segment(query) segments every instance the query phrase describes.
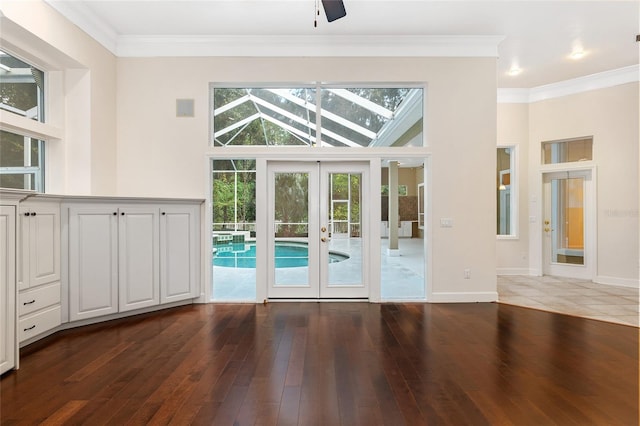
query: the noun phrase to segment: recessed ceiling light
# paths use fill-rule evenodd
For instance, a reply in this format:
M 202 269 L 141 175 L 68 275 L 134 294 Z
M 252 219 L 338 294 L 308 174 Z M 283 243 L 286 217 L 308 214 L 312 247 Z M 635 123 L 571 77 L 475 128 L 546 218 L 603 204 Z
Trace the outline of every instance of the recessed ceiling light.
M 580 49 L 576 49 L 572 51 L 572 52 L 569 56 L 571 59 L 576 60 L 582 59 L 585 55 L 586 57 L 586 53 L 584 50 Z
M 514 76 L 518 75 L 522 73 L 522 69 L 516 65 L 513 65 L 509 70 L 507 73 L 509 76 Z

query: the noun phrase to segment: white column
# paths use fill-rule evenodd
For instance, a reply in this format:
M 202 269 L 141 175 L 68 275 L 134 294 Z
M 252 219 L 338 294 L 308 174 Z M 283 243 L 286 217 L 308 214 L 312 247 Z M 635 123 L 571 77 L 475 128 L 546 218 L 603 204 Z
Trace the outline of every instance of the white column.
M 389 244 L 387 252 L 389 256 L 398 256 L 400 255 L 398 243 L 399 209 L 398 204 L 398 161 L 389 161 L 389 189 L 388 206 L 389 240 Z

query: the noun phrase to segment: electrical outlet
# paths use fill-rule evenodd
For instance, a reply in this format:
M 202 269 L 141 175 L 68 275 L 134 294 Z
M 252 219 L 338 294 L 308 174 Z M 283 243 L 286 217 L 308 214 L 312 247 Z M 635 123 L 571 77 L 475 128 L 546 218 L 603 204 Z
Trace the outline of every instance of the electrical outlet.
M 464 269 L 464 279 L 470 279 L 470 270 L 471 269 L 468 268 Z
M 453 226 L 453 219 L 451 218 L 441 218 L 440 221 L 440 227 L 445 228 L 452 228 Z

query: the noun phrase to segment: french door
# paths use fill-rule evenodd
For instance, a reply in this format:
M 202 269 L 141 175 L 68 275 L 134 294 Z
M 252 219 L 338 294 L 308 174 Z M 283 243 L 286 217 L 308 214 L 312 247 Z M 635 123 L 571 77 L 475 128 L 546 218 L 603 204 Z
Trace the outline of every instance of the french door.
M 543 175 L 544 197 L 544 218 L 543 229 L 544 263 L 543 268 L 544 274 L 585 279 L 592 279 L 595 254 L 593 240 L 595 236 L 593 211 L 595 211 L 592 176 L 592 172 L 587 170 L 546 173 Z
M 366 212 L 368 212 L 369 164 L 365 162 L 314 162 L 268 162 L 268 169 L 268 281 L 268 298 L 276 299 L 367 299 L 369 294 L 366 278 L 369 247 L 367 243 L 368 223 Z

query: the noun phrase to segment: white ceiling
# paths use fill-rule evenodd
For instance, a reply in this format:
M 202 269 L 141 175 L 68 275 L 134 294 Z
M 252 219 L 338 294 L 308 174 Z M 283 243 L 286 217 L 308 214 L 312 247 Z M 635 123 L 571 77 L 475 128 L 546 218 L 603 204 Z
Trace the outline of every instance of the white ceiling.
M 323 10 L 314 28 L 315 0 L 45 0 L 115 53 L 120 54 L 119 45 L 161 37 L 171 47 L 170 41 L 181 40 L 181 47 L 186 43 L 219 40 L 233 41 L 242 40 L 250 42 L 273 36 L 280 42 L 287 40 L 298 43 L 334 43 L 338 40 L 356 40 L 361 44 L 370 37 L 370 49 L 383 40 L 400 47 L 411 36 L 504 36 L 498 47 L 498 88 L 530 88 L 638 64 L 640 44 L 634 40 L 639 32 L 640 1 L 512 1 L 344 0 L 347 17 L 327 23 Z M 581 60 L 570 59 L 569 55 L 576 46 L 582 48 L 586 54 Z M 508 76 L 507 72 L 516 63 L 523 71 L 518 76 Z M 424 39 L 413 38 L 413 44 Z M 168 57 L 175 54 L 167 50 Z

